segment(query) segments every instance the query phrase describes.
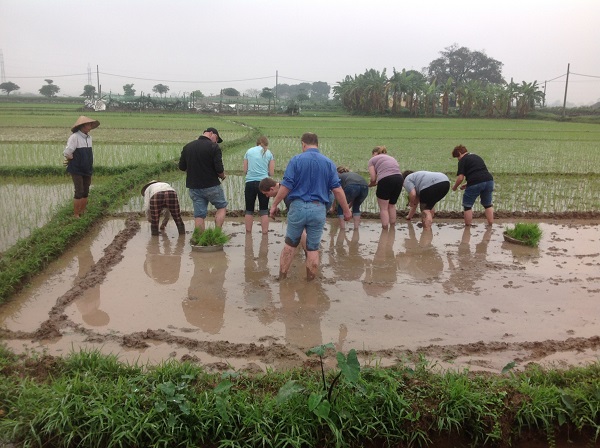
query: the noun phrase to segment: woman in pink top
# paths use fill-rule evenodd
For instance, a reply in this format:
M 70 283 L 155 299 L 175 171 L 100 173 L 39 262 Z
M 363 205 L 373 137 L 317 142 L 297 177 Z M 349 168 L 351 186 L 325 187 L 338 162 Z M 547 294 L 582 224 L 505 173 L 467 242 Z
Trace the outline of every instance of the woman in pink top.
M 372 151 L 372 156 L 368 164 L 368 168 L 370 175 L 370 182 L 369 187 L 377 186 L 376 195 L 380 211 L 380 218 L 382 227 L 387 229 L 390 225 L 394 225 L 396 221 L 396 204 L 402 189 L 403 179 L 398 162 L 392 157 L 387 154 L 387 150 L 385 146 L 376 146 Z

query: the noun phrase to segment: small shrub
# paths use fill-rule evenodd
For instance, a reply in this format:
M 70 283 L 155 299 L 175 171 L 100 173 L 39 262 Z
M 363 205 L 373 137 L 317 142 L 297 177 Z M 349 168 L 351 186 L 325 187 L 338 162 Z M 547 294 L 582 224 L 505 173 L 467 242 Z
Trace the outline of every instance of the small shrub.
M 533 247 L 537 247 L 542 236 L 542 231 L 537 223 L 516 223 L 514 227 L 510 228 L 506 228 L 504 233 L 513 238 L 519 240 L 523 242 L 527 245 Z
M 192 245 L 205 246 L 221 246 L 228 242 L 230 238 L 223 232 L 221 228 L 216 227 L 214 228 L 207 228 L 202 232 L 199 228 L 195 228 L 190 241 Z

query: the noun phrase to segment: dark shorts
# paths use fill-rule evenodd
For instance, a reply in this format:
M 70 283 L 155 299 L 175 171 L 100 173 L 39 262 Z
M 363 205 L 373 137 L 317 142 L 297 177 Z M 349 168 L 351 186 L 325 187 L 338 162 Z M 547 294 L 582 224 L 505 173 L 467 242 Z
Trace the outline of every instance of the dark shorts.
M 74 199 L 78 199 L 87 198 L 89 194 L 89 191 L 91 183 L 91 176 L 86 176 L 75 174 L 71 174 L 74 185 Z
M 250 181 L 245 183 L 245 215 L 253 215 L 256 201 L 258 197 L 259 207 L 259 215 L 268 215 L 269 198 L 261 192 L 260 192 L 258 188 L 260 181 Z
M 396 204 L 401 192 L 403 184 L 403 178 L 401 174 L 394 175 L 388 176 L 380 180 L 378 180 L 376 194 L 376 198 L 384 200 L 388 200 L 391 205 Z
M 435 204 L 445 197 L 448 192 L 450 188 L 450 181 L 444 181 L 433 185 L 421 191 L 421 193 L 419 197 L 420 201 L 420 206 L 421 210 L 430 210 L 434 208 Z

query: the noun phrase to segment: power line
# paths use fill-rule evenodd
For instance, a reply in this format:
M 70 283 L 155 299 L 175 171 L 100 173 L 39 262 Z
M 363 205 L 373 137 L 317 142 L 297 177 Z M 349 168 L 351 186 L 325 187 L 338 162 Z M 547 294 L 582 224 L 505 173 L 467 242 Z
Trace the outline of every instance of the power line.
M 600 76 L 590 75 L 580 74 L 571 72 L 570 74 L 573 75 L 581 76 L 586 77 L 596 78 L 600 78 Z
M 122 75 L 100 72 L 102 74 L 108 76 L 131 79 L 149 81 L 158 82 L 181 83 L 192 83 L 196 84 L 207 83 L 226 83 L 239 82 L 259 80 L 268 79 L 274 78 L 275 76 L 262 77 L 256 78 L 238 79 L 230 80 L 209 80 L 205 81 L 191 80 L 172 80 L 158 79 L 137 77 Z
M 32 76 L 11 76 L 11 78 L 18 79 L 39 79 L 68 77 L 77 76 L 87 75 L 87 73 L 80 73 L 78 74 L 57 75 Z

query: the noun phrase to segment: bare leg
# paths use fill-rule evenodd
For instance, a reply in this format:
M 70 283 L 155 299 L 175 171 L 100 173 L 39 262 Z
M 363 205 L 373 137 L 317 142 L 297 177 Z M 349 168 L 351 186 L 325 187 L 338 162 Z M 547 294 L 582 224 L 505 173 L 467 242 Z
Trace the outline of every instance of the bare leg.
M 319 263 L 319 251 L 306 251 L 306 266 L 307 280 L 312 280 L 316 277 L 318 269 Z
M 355 230 L 359 228 L 361 216 L 359 215 L 355 215 L 357 216 L 353 216 L 354 230 L 355 228 Z
M 343 217 L 339 217 L 339 227 L 341 230 L 345 230 L 345 222 Z
M 261 230 L 263 234 L 267 234 L 268 233 L 269 223 L 269 216 L 267 215 L 263 215 L 260 217 L 261 225 Z
M 84 213 L 88 202 L 88 198 L 86 197 L 85 197 L 81 199 L 81 205 L 80 214 L 82 214 Z
M 423 210 L 422 213 L 422 218 L 423 228 L 426 229 L 431 229 L 433 217 L 431 211 L 432 210 Z
M 202 233 L 205 229 L 205 219 L 200 217 L 195 217 L 195 227 L 199 229 Z
M 470 226 L 472 224 L 473 214 L 472 210 L 465 210 L 464 213 L 464 221 L 466 226 Z
M 389 224 L 390 224 L 389 209 L 389 201 L 387 200 L 379 199 L 378 197 L 377 201 L 379 206 L 380 212 L 380 218 L 381 224 L 383 228 L 388 228 Z
M 490 226 L 493 225 L 494 217 L 494 208 L 492 207 L 488 207 L 490 208 L 486 208 L 484 213 L 488 223 Z
M 215 226 L 219 228 L 222 228 L 225 219 L 226 213 L 226 208 L 222 208 L 217 210 L 215 216 Z
M 73 202 L 74 217 L 79 218 L 79 203 L 80 199 L 74 199 Z
M 244 219 L 245 223 L 245 228 L 247 233 L 249 233 L 252 231 L 253 219 L 253 215 L 247 214 L 246 214 Z
M 388 204 L 388 210 L 389 222 L 391 226 L 395 225 L 396 221 L 396 213 L 397 215 L 396 209 L 396 205 L 394 204 Z
M 280 258 L 280 279 L 286 278 L 293 259 L 294 255 L 297 249 L 287 244 L 285 244 L 282 250 Z

